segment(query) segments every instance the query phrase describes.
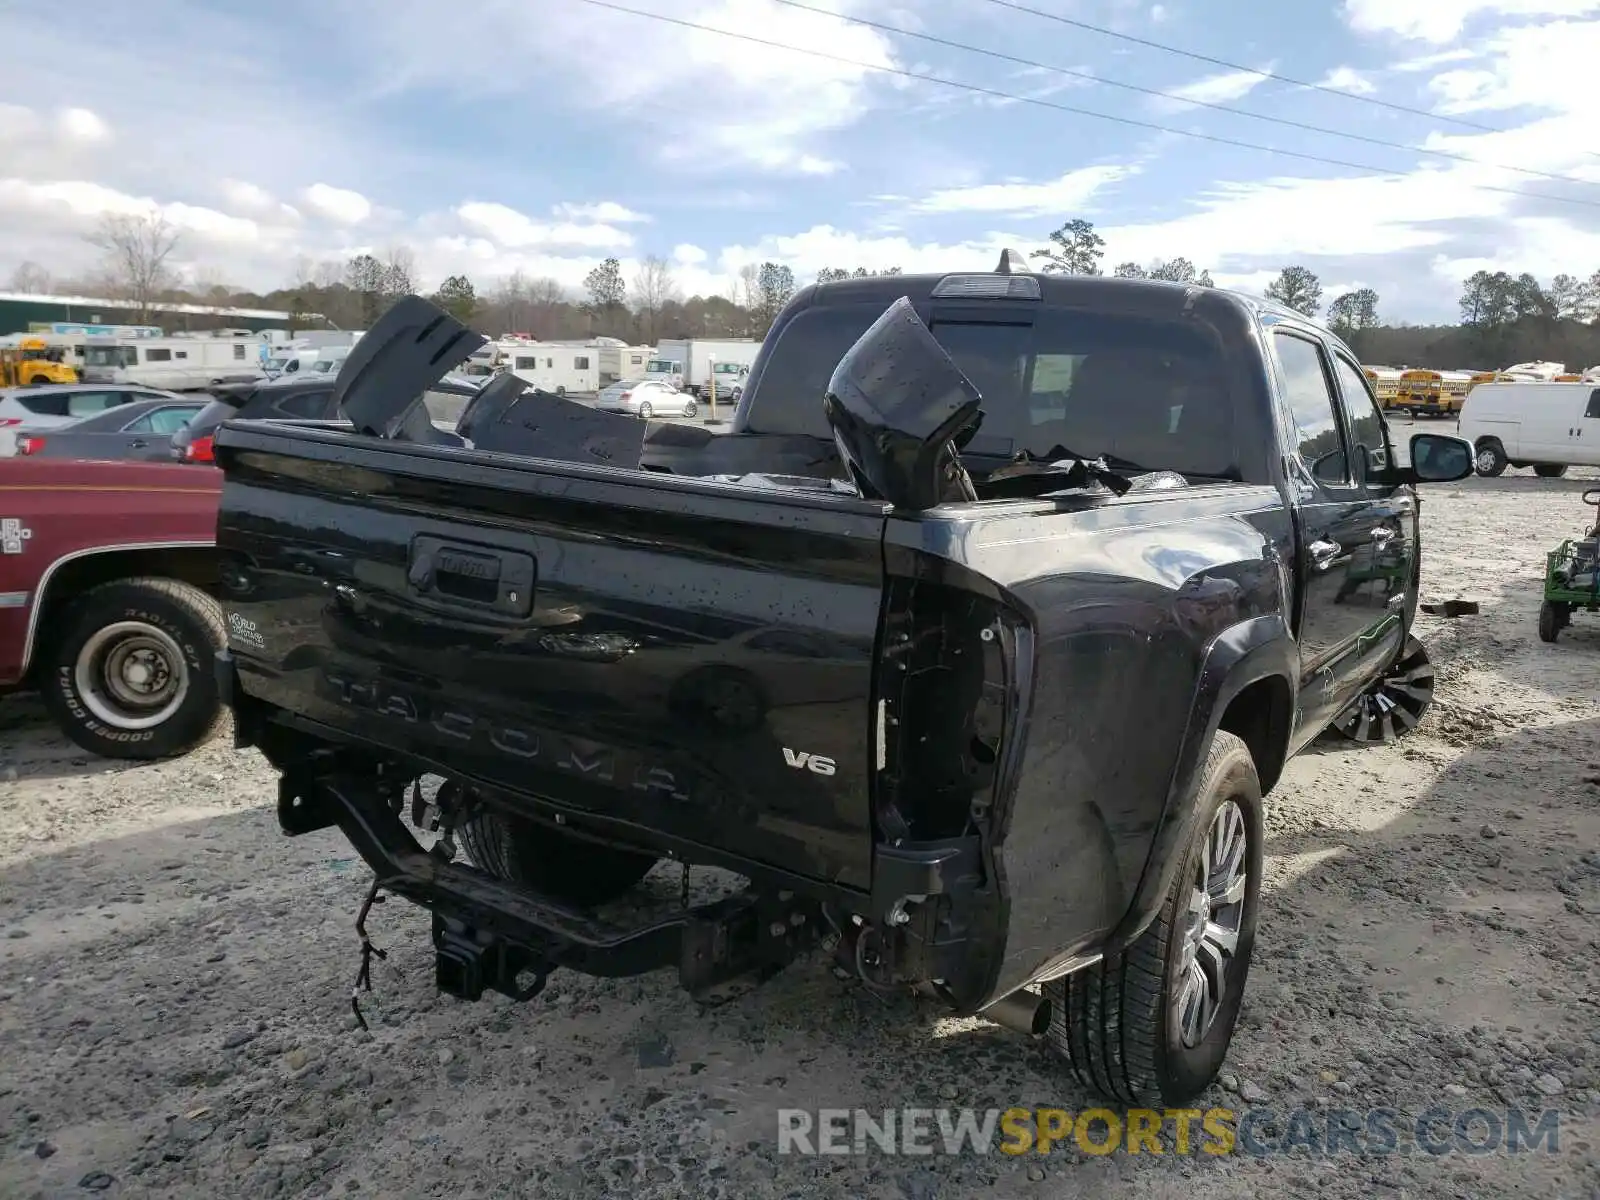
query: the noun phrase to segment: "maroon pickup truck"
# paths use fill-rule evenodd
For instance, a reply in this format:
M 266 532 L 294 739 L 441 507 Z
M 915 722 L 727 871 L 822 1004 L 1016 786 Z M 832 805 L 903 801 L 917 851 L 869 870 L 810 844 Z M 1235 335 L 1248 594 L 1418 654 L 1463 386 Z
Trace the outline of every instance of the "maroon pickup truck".
M 222 612 L 213 598 L 216 587 L 215 531 L 221 473 L 165 463 L 93 462 L 18 457 L 0 460 L 0 691 L 34 687 L 69 738 L 97 755 L 144 760 L 180 754 L 208 740 L 219 728 L 221 713 L 213 671 L 213 654 L 226 643 Z

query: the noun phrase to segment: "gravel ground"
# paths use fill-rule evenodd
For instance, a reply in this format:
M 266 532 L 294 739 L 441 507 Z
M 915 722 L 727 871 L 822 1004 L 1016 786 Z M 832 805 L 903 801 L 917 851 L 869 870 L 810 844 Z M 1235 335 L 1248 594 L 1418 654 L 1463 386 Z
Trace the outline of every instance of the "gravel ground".
M 397 901 L 375 910 L 373 937 L 391 956 L 375 966 L 367 1035 L 355 1030 L 347 999 L 357 964 L 351 924 L 367 873 L 335 832 L 284 839 L 272 816 L 274 779 L 258 756 L 217 743 L 180 761 L 131 768 L 83 758 L 23 698 L 0 707 L 0 805 L 10 836 L 0 849 L 0 1194 L 6 1197 L 339 1195 L 810 1198 L 1376 1196 L 1597 1197 L 1600 1186 L 1600 619 L 1580 615 L 1555 647 L 1536 641 L 1537 588 L 1545 546 L 1581 523 L 1580 478 L 1546 481 L 1518 472 L 1426 492 L 1426 599 L 1478 599 L 1480 615 L 1421 624 L 1440 672 L 1439 697 L 1422 727 L 1402 744 L 1374 749 L 1322 742 L 1293 763 L 1269 804 L 1268 868 L 1254 973 L 1225 1077 L 1199 1107 L 1271 1107 L 1280 1131 L 1298 1108 L 1323 1123 L 1330 1109 L 1560 1109 L 1557 1154 L 1089 1155 L 1074 1147 L 1039 1155 L 799 1157 L 776 1154 L 778 1107 L 1089 1107 L 1043 1047 L 979 1022 L 949 1020 L 921 1001 L 878 999 L 811 960 L 730 1005 L 702 1013 L 665 974 L 617 982 L 557 974 L 545 995 L 524 1006 L 497 998 L 471 1006 L 435 996 L 424 914 Z

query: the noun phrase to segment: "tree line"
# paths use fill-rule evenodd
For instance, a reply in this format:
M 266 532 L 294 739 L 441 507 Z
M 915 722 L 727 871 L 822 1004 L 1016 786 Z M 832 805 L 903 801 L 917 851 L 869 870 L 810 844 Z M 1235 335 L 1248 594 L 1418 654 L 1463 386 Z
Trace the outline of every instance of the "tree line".
M 1369 364 L 1488 369 L 1541 358 L 1579 368 L 1600 364 L 1600 270 L 1583 277 L 1560 273 L 1546 284 L 1527 273 L 1478 271 L 1462 282 L 1458 325 L 1383 324 L 1376 291 L 1363 287 L 1325 299 L 1321 279 L 1304 265 L 1286 265 L 1266 287 L 1264 296 L 1307 316 L 1323 318 Z M 618 258 L 607 258 L 591 269 L 576 297 L 557 281 L 514 271 L 481 287 L 464 274 L 450 275 L 431 296 L 443 307 L 491 337 L 515 332 L 551 340 L 607 336 L 650 346 L 665 337 L 763 337 L 800 284 L 789 266 L 771 261 L 741 267 L 724 294 L 685 296 L 670 261 L 650 255 L 627 276 Z M 170 264 L 181 234 L 158 214 L 108 216 L 88 239 L 102 254 L 96 273 L 83 280 L 54 279 L 35 263 L 24 263 L 13 273 L 10 290 L 30 293 L 69 292 L 131 300 L 147 322 L 151 305 L 162 302 L 267 308 L 319 315 L 336 328 L 368 328 L 391 304 L 416 288 L 415 254 L 403 244 L 339 261 L 297 260 L 286 286 L 266 293 L 243 291 L 203 276 L 182 286 Z M 1066 220 L 1032 256 L 1043 274 L 1104 275 L 1105 241 L 1087 219 Z M 1121 262 L 1109 274 L 1214 287 L 1210 271 L 1181 256 L 1149 263 Z M 818 282 L 901 273 L 899 266 L 880 271 L 859 267 L 826 267 L 815 275 Z

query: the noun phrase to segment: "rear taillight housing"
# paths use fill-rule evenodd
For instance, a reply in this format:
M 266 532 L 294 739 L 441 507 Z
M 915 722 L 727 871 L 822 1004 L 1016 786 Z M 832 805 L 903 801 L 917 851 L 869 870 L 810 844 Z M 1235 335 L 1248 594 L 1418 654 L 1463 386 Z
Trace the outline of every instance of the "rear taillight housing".
M 45 441 L 44 437 L 24 435 L 17 438 L 16 445 L 16 454 L 24 456 L 37 453 L 43 448 Z
M 214 438 L 208 435 L 193 439 L 184 449 L 184 460 L 190 462 L 214 462 Z

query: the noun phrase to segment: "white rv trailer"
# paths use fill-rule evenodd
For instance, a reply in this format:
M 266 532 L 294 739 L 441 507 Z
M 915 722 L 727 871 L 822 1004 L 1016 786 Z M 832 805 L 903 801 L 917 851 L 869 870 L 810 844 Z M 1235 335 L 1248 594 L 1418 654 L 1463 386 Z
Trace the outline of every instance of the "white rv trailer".
M 172 391 L 203 390 L 216 384 L 261 378 L 271 344 L 268 334 L 236 329 L 175 334 L 158 338 L 89 338 L 85 346 L 84 382 L 135 384 Z
M 586 343 L 556 342 L 525 342 L 511 345 L 503 350 L 505 358 L 504 368 L 533 386 L 562 395 L 573 393 L 596 393 L 599 389 L 600 348 Z
M 1525 382 L 1549 382 L 1566 373 L 1566 367 L 1564 363 L 1545 361 L 1534 361 L 1514 365 L 1504 368 L 1501 374 L 1509 376 L 1512 381 Z

